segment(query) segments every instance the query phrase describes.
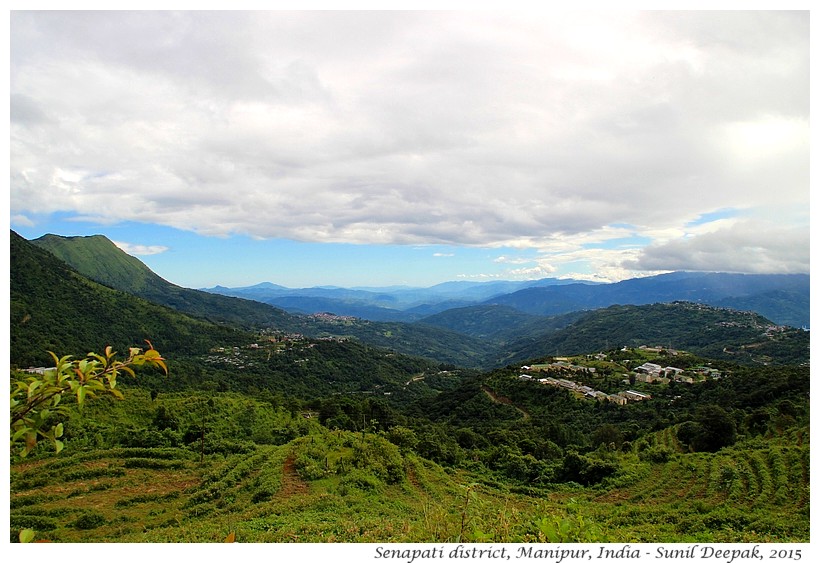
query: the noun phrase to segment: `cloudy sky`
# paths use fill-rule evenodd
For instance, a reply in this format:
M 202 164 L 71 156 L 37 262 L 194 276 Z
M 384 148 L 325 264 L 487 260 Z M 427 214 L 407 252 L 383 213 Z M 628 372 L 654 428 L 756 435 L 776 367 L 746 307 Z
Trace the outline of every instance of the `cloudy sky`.
M 651 12 L 318 12 L 14 12 L 10 14 L 10 224 L 21 236 L 105 234 L 168 280 L 188 287 L 239 286 L 269 281 L 293 287 L 316 285 L 431 285 L 442 281 L 559 277 L 611 281 L 675 270 L 789 273 L 809 272 L 809 12 L 715 11 Z

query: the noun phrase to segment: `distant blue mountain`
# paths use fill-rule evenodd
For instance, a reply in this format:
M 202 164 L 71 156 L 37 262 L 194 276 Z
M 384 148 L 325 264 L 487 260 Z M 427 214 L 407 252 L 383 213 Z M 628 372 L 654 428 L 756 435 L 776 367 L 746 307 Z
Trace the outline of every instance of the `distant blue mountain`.
M 616 283 L 591 283 L 553 278 L 525 281 L 451 281 L 424 288 L 401 287 L 371 288 L 320 287 L 293 289 L 267 282 L 244 288 L 213 287 L 204 291 L 260 301 L 292 312 L 307 313 L 329 312 L 339 315 L 349 315 L 375 321 L 416 321 L 447 310 L 475 305 L 504 305 L 525 313 L 542 317 L 619 305 L 637 305 L 683 301 L 689 301 L 756 312 L 779 324 L 800 327 L 809 327 L 809 275 L 761 275 L 693 272 L 675 272 L 654 276 L 630 279 Z
M 559 286 L 527 288 L 509 294 L 488 299 L 483 303 L 505 305 L 533 315 L 551 316 L 581 310 L 604 308 L 613 305 L 637 305 L 683 301 L 698 302 L 716 306 L 736 308 L 760 313 L 775 323 L 799 327 L 808 327 L 810 322 L 809 296 L 810 290 L 810 279 L 808 275 L 765 275 L 687 272 L 677 272 L 655 276 L 631 279 L 616 283 L 595 285 L 575 284 Z
M 219 286 L 203 289 L 208 292 L 254 300 L 277 306 L 290 312 L 307 313 L 330 312 L 339 315 L 350 315 L 372 320 L 411 321 L 455 307 L 467 306 L 496 296 L 503 295 L 525 288 L 580 283 L 576 280 L 559 280 L 552 277 L 540 280 L 475 282 L 471 281 L 460 281 L 446 282 L 427 288 L 418 288 L 402 286 L 379 288 L 345 288 L 333 287 L 289 288 L 268 282 L 246 287 L 230 288 Z

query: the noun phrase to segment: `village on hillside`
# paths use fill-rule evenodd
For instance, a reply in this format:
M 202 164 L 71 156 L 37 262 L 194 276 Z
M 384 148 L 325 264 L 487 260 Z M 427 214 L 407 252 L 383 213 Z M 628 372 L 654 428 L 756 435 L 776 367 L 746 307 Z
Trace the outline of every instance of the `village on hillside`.
M 572 379 L 582 379 L 586 382 L 599 376 L 599 371 L 603 369 L 609 373 L 623 376 L 622 384 L 633 385 L 637 383 L 666 385 L 672 382 L 686 384 L 693 384 L 721 377 L 721 372 L 708 366 L 689 367 L 685 369 L 657 363 L 662 358 L 675 357 L 684 353 L 670 348 L 642 346 L 638 348 L 623 348 L 618 351 L 629 358 L 615 359 L 604 353 L 572 357 L 555 357 L 551 362 L 521 366 L 521 372 L 518 378 L 522 381 L 530 381 L 566 389 L 581 398 L 612 402 L 619 405 L 625 405 L 630 402 L 650 400 L 652 397 L 650 393 L 629 388 L 612 394 L 598 390 L 586 383 Z M 654 360 L 632 366 L 638 361 L 634 357 L 649 358 Z

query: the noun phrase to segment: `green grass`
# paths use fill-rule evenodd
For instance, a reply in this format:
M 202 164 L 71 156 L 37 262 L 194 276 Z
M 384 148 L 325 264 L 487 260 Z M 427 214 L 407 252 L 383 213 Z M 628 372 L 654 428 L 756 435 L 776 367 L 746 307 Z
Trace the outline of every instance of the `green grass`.
M 233 531 L 240 542 L 534 542 L 555 541 L 638 542 L 804 542 L 809 540 L 808 435 L 756 439 L 713 454 L 673 453 L 666 463 L 653 463 L 634 453 L 618 453 L 621 471 L 606 482 L 590 489 L 570 484 L 518 489 L 479 473 L 445 468 L 411 454 L 404 454 L 379 435 L 320 430 L 282 445 L 256 446 L 250 453 L 208 454 L 200 464 L 198 453 L 182 448 L 120 448 L 63 455 L 15 464 L 11 468 L 11 537 L 14 542 L 21 528 L 35 528 L 38 539 L 60 542 L 221 542 Z M 672 447 L 667 436 L 660 434 L 657 443 Z

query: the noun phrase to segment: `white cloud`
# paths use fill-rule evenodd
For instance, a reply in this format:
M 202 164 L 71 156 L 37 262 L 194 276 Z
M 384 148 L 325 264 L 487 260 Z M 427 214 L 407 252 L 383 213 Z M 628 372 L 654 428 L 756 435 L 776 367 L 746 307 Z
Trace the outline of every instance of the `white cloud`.
M 507 264 L 511 264 L 518 265 L 531 263 L 534 261 L 529 258 L 517 258 L 505 256 L 499 256 L 492 261 L 496 263 Z
M 625 266 L 640 270 L 685 270 L 757 273 L 809 273 L 809 238 L 805 229 L 800 227 L 779 226 L 756 220 L 746 220 L 732 223 L 724 228 L 705 232 L 700 234 L 646 247 L 635 259 L 626 261 Z
M 159 254 L 167 251 L 170 248 L 160 245 L 144 245 L 118 241 L 112 241 L 116 246 L 128 254 L 136 256 L 142 256 Z
M 36 223 L 28 217 L 24 215 L 13 215 L 11 218 L 11 225 L 14 225 L 24 227 L 33 227 Z
M 743 208 L 750 214 L 779 213 L 780 207 L 807 206 L 809 197 L 808 12 L 561 12 L 549 13 L 417 12 L 272 12 L 12 12 L 11 17 L 11 215 L 62 212 L 106 222 L 151 222 L 216 236 L 233 234 L 323 242 L 468 245 L 535 249 L 593 261 L 615 276 L 617 265 L 585 251 L 594 240 L 604 243 L 622 230 L 658 241 L 639 262 L 646 267 L 659 262 L 660 249 L 677 250 L 676 241 L 691 218 L 723 208 Z M 776 270 L 806 262 L 801 258 L 780 259 L 773 250 L 765 264 Z M 552 257 L 549 266 L 569 259 Z
M 510 270 L 507 273 L 513 278 L 538 279 L 550 276 L 555 272 L 555 268 L 548 264 L 544 264 L 528 268 L 518 268 Z

